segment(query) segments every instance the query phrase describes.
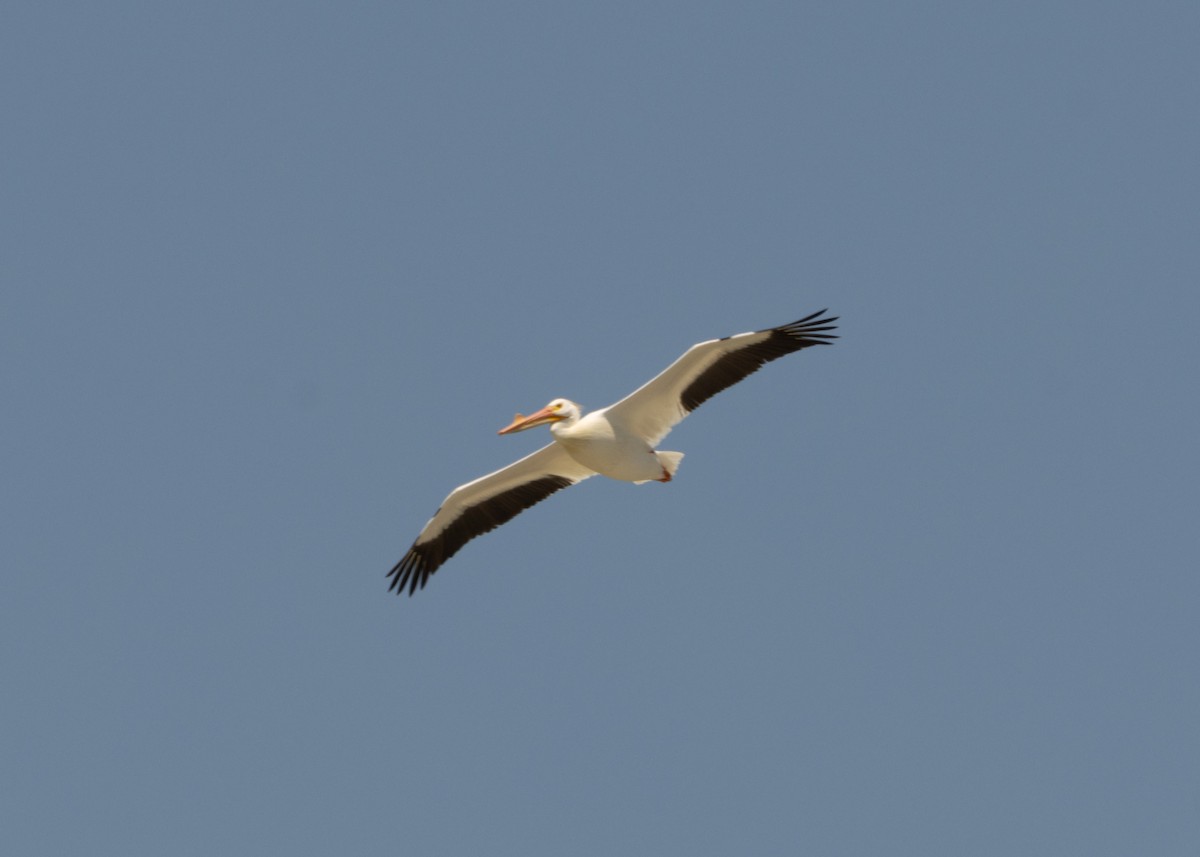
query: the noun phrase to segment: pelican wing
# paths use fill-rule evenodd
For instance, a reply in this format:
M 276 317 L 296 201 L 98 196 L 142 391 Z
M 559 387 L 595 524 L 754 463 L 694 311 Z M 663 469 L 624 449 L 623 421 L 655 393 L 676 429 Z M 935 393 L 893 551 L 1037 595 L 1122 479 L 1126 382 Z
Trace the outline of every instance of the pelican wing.
M 717 393 L 740 381 L 770 361 L 811 346 L 829 344 L 838 337 L 826 332 L 837 328 L 832 324 L 838 317 L 823 317 L 825 309 L 790 324 L 703 342 L 695 345 L 657 376 L 625 398 L 605 409 L 610 419 L 623 425 L 655 446 L 689 413 Z
M 418 588 L 424 588 L 430 576 L 470 540 L 499 526 L 559 490 L 594 475 L 593 471 L 576 462 L 556 443 L 552 443 L 504 468 L 460 486 L 451 492 L 420 533 L 410 549 L 389 573 L 392 580 L 390 588 L 401 594 L 407 586 L 409 596 Z

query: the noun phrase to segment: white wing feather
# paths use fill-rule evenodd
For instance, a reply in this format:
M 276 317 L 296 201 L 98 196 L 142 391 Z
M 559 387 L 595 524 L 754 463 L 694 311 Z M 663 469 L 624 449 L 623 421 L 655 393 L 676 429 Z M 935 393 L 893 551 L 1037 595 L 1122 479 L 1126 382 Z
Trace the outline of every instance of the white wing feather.
M 596 473 L 575 461 L 554 441 L 531 454 L 505 467 L 455 488 L 448 496 L 417 537 L 415 544 L 421 545 L 436 537 L 467 508 L 479 505 L 487 500 L 513 488 L 550 476 L 558 476 L 576 483 Z
M 604 410 L 610 420 L 634 432 L 654 447 L 689 413 L 713 395 L 735 384 L 768 362 L 814 345 L 830 344 L 837 337 L 827 331 L 835 329 L 836 317 L 826 318 L 822 310 L 792 323 L 773 328 L 703 342 L 693 346 L 660 374 L 625 398 Z
M 722 339 L 709 340 L 694 345 L 658 375 L 629 395 L 603 410 L 610 419 L 621 424 L 645 439 L 653 448 L 690 412 L 682 405 L 681 396 L 686 388 L 724 355 L 768 339 L 773 331 L 767 330 L 740 334 Z

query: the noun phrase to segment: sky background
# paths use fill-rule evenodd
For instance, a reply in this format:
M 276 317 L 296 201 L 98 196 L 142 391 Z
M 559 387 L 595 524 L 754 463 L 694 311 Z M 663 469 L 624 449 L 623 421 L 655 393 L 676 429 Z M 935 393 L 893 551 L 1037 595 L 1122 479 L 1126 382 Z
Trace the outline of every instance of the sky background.
M 0 30 L 0 482 L 0 852 L 16 855 L 731 855 L 1195 855 L 1200 849 L 1200 346 L 1200 7 L 1191 2 L 1041 2 L 1029 3 L 6 3 Z M 706 404 L 662 444 L 688 455 L 671 485 L 586 481 L 466 547 L 412 600 L 388 594 L 385 576 L 450 489 L 538 448 L 547 434 L 495 435 L 512 416 L 564 395 L 594 409 L 622 397 L 699 340 L 785 323 L 826 306 L 841 318 L 838 344 L 785 358 Z

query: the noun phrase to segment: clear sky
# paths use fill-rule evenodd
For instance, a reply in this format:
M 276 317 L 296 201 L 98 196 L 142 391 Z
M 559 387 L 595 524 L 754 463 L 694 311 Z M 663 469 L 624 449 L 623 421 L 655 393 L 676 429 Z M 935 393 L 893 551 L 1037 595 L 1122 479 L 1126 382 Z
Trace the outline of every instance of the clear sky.
M 16 855 L 1024 855 L 1195 855 L 1200 847 L 1200 387 L 1200 7 L 1193 3 L 19 3 L 6 4 L 0 35 L 0 434 L 2 445 L 0 620 L 0 853 Z M 509 418 L 562 395 L 596 408 L 617 400 L 699 340 L 787 322 L 826 306 L 842 318 L 839 344 L 785 358 L 703 406 L 663 444 L 688 455 L 671 485 L 586 481 L 465 548 L 412 600 L 388 594 L 385 576 L 450 489 L 541 446 L 546 432 L 496 437 Z

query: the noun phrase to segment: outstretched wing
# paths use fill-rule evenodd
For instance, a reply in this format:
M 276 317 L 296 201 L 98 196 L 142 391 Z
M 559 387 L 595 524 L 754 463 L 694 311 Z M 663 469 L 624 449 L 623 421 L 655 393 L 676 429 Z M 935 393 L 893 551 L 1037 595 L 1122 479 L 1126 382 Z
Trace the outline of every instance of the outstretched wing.
M 594 472 L 575 461 L 556 443 L 552 443 L 506 467 L 458 487 L 448 496 L 423 529 L 409 550 L 389 573 L 392 580 L 390 588 L 400 594 L 407 588 L 410 597 L 418 588 L 424 588 L 430 576 L 470 540 L 499 526 L 555 492 L 592 476 Z
M 603 410 L 612 421 L 620 423 L 655 446 L 688 414 L 711 397 L 747 377 L 767 362 L 814 345 L 832 344 L 835 317 L 823 317 L 825 309 L 790 324 L 759 331 L 741 334 L 696 344 L 656 377 L 623 399 Z

